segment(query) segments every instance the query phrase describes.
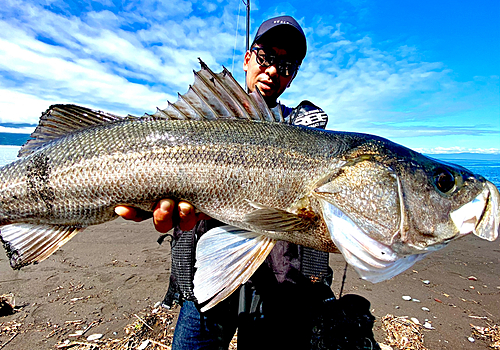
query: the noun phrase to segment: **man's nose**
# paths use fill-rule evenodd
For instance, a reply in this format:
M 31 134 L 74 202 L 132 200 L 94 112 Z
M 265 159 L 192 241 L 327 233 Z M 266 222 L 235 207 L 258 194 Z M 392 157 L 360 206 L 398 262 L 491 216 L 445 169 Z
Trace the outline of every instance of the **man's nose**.
M 272 76 L 277 76 L 278 74 L 276 66 L 274 65 L 275 64 L 271 65 L 266 68 L 266 72 L 269 76 L 274 77 Z

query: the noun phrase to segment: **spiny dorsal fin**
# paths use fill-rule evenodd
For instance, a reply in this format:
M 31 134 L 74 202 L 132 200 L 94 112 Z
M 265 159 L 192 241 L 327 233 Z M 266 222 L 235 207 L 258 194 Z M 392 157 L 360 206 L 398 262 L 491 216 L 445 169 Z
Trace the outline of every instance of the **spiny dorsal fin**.
M 228 70 L 225 67 L 222 72 L 217 74 L 212 71 L 204 62 L 200 60 L 201 68 L 198 72 L 194 72 L 195 82 L 184 95 L 180 95 L 177 101 L 173 104 L 169 102 L 167 108 L 157 111 L 152 117 L 170 120 L 191 120 L 236 119 L 263 120 L 277 122 L 284 122 L 284 119 L 280 112 L 274 112 L 268 107 L 258 89 L 249 95 L 243 89 Z
M 123 119 L 123 117 L 100 111 L 96 111 L 91 109 L 75 105 L 60 105 L 52 105 L 48 110 L 43 113 L 40 119 L 39 124 L 35 130 L 31 135 L 29 140 L 23 145 L 18 154 L 18 157 L 23 157 L 32 153 L 49 142 L 57 139 L 68 134 L 91 126 L 104 124 Z

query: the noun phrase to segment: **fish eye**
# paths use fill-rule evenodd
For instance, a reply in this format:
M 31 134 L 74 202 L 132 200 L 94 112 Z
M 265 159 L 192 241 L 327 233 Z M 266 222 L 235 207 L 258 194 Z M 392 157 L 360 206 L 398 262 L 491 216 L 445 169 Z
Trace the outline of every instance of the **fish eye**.
M 444 168 L 439 168 L 435 170 L 434 179 L 434 183 L 436 187 L 440 192 L 444 193 L 448 193 L 452 191 L 455 187 L 455 178 L 453 174 L 448 170 Z

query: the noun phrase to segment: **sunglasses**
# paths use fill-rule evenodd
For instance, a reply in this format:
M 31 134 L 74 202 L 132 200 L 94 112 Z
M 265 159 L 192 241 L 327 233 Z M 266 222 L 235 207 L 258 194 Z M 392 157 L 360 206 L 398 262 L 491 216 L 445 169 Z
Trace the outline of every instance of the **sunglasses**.
M 296 73 L 300 65 L 297 61 L 292 62 L 285 60 L 287 58 L 279 59 L 275 52 L 271 49 L 267 49 L 260 47 L 252 47 L 251 52 L 256 52 L 256 61 L 259 65 L 263 67 L 267 67 L 275 65 L 277 70 L 278 74 L 284 77 L 288 77 Z

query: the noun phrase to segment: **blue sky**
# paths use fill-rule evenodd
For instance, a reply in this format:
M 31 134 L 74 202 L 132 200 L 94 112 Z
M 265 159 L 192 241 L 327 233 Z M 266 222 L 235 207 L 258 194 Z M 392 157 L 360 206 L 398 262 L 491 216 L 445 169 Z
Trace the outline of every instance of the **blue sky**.
M 329 1 L 251 1 L 252 37 L 261 21 L 276 15 L 287 14 L 294 16 L 304 28 L 308 41 L 308 54 L 296 79 L 280 101 L 293 107 L 306 98 L 323 108 L 330 116 L 329 129 L 372 133 L 424 152 L 454 152 L 463 151 L 500 153 L 500 23 L 500 2 L 496 0 L 469 1 L 333 0 Z M 197 57 L 202 58 L 215 72 L 226 66 L 243 84 L 242 59 L 245 47 L 245 7 L 241 2 L 224 0 L 208 1 L 167 0 L 163 1 L 95 1 L 45 0 L 40 1 L 2 0 L 0 11 L 0 132 L 31 132 L 42 111 L 53 103 L 75 103 L 122 115 L 150 113 L 177 99 L 177 92 L 184 93 L 193 81 L 192 71 L 199 68 Z

